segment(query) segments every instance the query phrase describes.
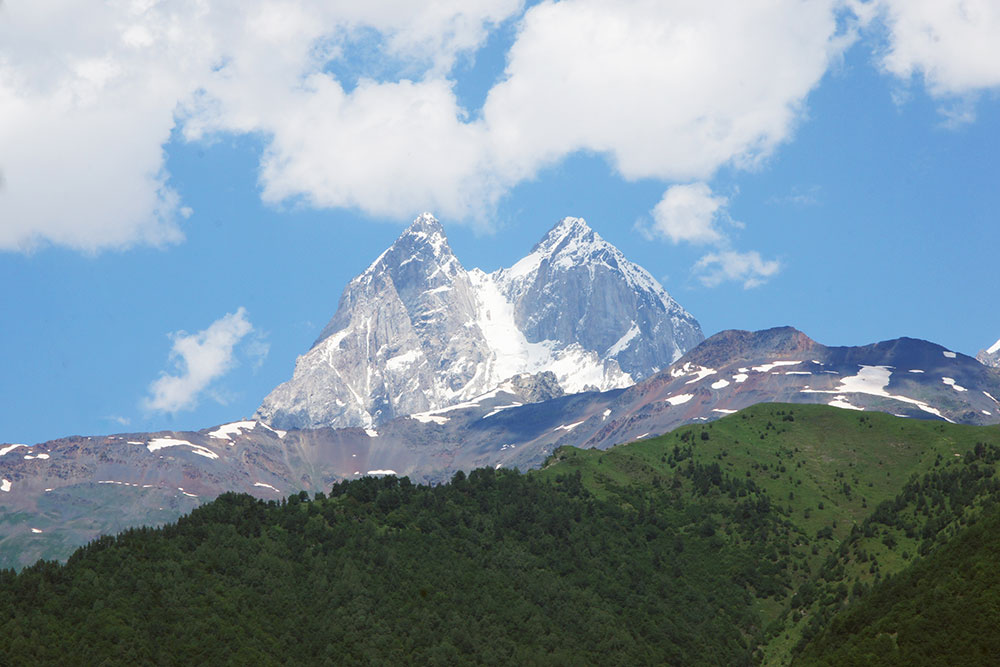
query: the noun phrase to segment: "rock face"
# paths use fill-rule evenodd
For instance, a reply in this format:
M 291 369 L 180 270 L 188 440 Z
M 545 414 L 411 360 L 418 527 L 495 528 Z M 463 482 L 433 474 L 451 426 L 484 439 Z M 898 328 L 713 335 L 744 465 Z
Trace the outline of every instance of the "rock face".
M 477 269 L 466 271 L 452 252 L 439 221 L 424 213 L 364 272 L 347 285 L 336 312 L 311 349 L 297 360 L 294 376 L 267 395 L 255 416 L 278 428 L 373 427 L 394 418 L 455 405 L 483 394 L 514 375 L 552 372 L 562 391 L 606 390 L 628 386 L 663 369 L 704 338 L 699 325 L 646 271 L 629 261 L 580 219 L 567 218 L 558 223 L 529 255 L 510 268 L 487 274 Z
M 997 340 L 990 348 L 982 350 L 977 354 L 976 359 L 984 365 L 994 368 L 1000 368 L 1000 340 Z

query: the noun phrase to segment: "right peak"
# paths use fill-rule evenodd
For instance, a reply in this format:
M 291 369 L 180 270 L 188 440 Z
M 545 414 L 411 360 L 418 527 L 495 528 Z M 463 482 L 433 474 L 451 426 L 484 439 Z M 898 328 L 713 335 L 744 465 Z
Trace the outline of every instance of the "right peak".
M 557 251 L 576 240 L 582 240 L 589 237 L 598 237 L 583 218 L 565 217 L 555 224 L 536 245 L 533 251 L 542 250 L 548 252 Z
M 571 217 L 563 217 L 550 231 L 549 235 L 557 234 L 561 237 L 566 236 L 581 236 L 593 231 L 583 218 Z

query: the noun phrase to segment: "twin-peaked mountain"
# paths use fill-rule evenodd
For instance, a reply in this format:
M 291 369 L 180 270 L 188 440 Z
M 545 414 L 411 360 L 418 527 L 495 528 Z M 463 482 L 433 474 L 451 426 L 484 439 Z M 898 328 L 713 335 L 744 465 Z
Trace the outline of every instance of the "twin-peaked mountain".
M 439 221 L 424 213 L 374 262 L 345 288 L 336 312 L 309 351 L 297 360 L 293 378 L 270 392 L 254 416 L 278 428 L 374 427 L 397 417 L 449 407 L 481 395 L 514 376 L 553 372 L 561 394 L 628 387 L 666 367 L 704 339 L 699 323 L 671 298 L 655 279 L 591 229 L 582 219 L 564 218 L 525 257 L 510 267 L 488 274 L 478 269 L 466 270 L 452 252 Z

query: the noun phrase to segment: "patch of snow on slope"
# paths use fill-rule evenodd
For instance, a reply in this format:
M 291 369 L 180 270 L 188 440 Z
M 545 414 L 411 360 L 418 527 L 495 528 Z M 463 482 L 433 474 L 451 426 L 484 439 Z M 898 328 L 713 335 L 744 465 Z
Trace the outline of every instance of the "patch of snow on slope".
M 857 375 L 841 378 L 839 392 L 863 393 L 888 396 L 884 389 L 890 382 L 892 370 L 890 366 L 866 366 L 862 365 Z
M 775 368 L 783 366 L 789 366 L 801 364 L 803 361 L 774 361 L 767 364 L 752 367 L 752 370 L 759 372 L 765 373 L 769 372 Z
M 845 396 L 836 396 L 835 399 L 829 402 L 828 405 L 839 408 L 853 410 L 864 411 L 864 408 L 852 405 L 847 400 Z
M 695 378 L 686 382 L 685 384 L 690 384 L 695 383 L 701 380 L 710 375 L 716 374 L 718 372 L 714 369 L 703 367 L 699 367 L 692 372 L 697 376 Z
M 284 438 L 288 431 L 273 428 L 267 424 L 263 422 L 256 422 L 261 426 L 266 429 L 274 433 L 280 438 Z
M 605 421 L 611 413 L 612 412 L 610 409 L 606 409 L 602 414 L 602 421 Z
M 892 368 L 888 366 L 869 366 L 861 365 L 857 375 L 841 378 L 839 386 L 833 390 L 824 390 L 802 389 L 800 393 L 824 393 L 829 394 L 852 393 L 860 393 L 887 398 L 915 405 L 920 409 L 950 422 L 955 423 L 946 417 L 937 409 L 921 401 L 907 397 L 888 393 L 885 389 L 891 378 Z M 833 400 L 838 400 L 843 398 L 839 396 Z
M 733 376 L 734 381 L 737 383 L 741 383 L 745 382 L 748 378 L 748 374 L 744 373 L 738 373 Z
M 664 400 L 670 404 L 670 405 L 675 406 L 683 404 L 691 400 L 695 396 L 692 394 L 680 394 L 682 395 L 673 396 Z
M 720 408 L 716 408 L 712 410 L 714 411 L 712 412 L 718 412 L 724 414 L 733 414 L 737 412 L 737 410 L 725 409 Z
M 378 433 L 375 429 L 368 427 L 367 426 L 364 430 L 367 435 L 371 438 L 376 438 L 380 435 Z
M 615 343 L 606 351 L 605 356 L 614 356 L 625 350 L 633 339 L 640 334 L 640 330 L 637 324 L 633 321 L 631 321 L 631 325 L 627 332 Z
M 49 454 L 45 453 L 41 453 L 36 456 L 34 455 L 25 455 L 24 458 L 26 460 L 40 459 L 44 460 L 50 458 Z
M 586 421 L 587 420 L 582 420 L 575 423 L 564 425 L 557 426 L 553 431 L 563 430 L 570 431 L 574 429 Z
M 12 485 L 11 481 L 3 478 L 0 482 L 0 491 L 5 492 L 10 492 Z
M 383 470 L 371 470 L 367 471 L 366 475 L 397 475 L 396 471 L 389 469 L 385 469 Z
M 942 353 L 944 357 L 953 359 L 957 356 L 955 352 L 947 351 L 943 351 Z
M 414 419 L 422 423 L 434 423 L 440 425 L 447 423 L 450 419 L 449 417 L 428 413 L 416 413 L 414 414 L 408 415 L 409 418 Z
M 493 416 L 505 410 L 523 405 L 522 403 L 516 402 L 509 405 L 499 406 L 489 413 L 484 416 L 483 419 Z
M 710 385 L 712 389 L 716 389 L 716 390 L 724 388 L 730 385 L 730 382 L 724 379 L 720 379 Z
M 280 493 L 279 489 L 278 489 L 271 485 L 266 483 L 259 482 L 255 482 L 253 486 L 258 487 L 268 488 L 276 492 Z
M 1000 405 L 1000 401 L 999 401 L 986 391 L 982 391 L 984 392 L 982 393 L 995 402 L 999 405 Z
M 232 436 L 241 435 L 242 430 L 252 430 L 257 426 L 257 421 L 240 421 L 223 425 L 208 434 L 211 437 L 218 439 L 232 440 Z
M 126 440 L 127 444 L 138 445 L 146 445 L 146 442 L 142 441 L 127 441 Z
M 989 416 L 992 416 L 992 413 L 986 410 L 981 410 L 982 413 Z
M 946 385 L 951 386 L 954 390 L 959 392 L 963 392 L 968 391 L 963 386 L 958 385 L 954 379 L 949 377 L 942 377 L 942 382 Z
M 24 444 L 13 444 L 0 448 L 0 456 L 3 456 L 17 448 L 24 447 L 29 447 Z
M 391 358 L 385 362 L 385 366 L 388 370 L 395 371 L 399 371 L 410 366 L 423 356 L 422 350 L 411 350 L 407 352 Z
M 43 530 L 35 528 L 31 528 L 31 532 L 34 534 L 39 534 L 43 533 Z
M 219 459 L 218 455 L 210 450 L 200 445 L 195 444 L 188 441 L 171 438 L 153 438 L 146 446 L 151 453 L 163 448 L 179 446 L 187 446 L 192 448 L 193 453 L 203 456 L 210 459 Z

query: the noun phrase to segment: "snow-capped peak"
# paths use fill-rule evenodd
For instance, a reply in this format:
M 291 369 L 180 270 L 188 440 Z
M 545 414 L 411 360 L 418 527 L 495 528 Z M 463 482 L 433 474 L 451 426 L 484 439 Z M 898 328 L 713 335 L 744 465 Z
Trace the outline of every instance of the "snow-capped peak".
M 991 347 L 987 349 L 987 354 L 995 354 L 1000 351 L 1000 339 L 998 339 Z
M 606 243 L 587 223 L 583 218 L 565 217 L 552 227 L 543 239 L 532 249 L 532 253 L 542 251 L 550 255 L 558 253 L 569 244 L 578 241 L 596 243 Z
M 309 352 L 298 359 L 293 379 L 275 389 L 264 401 L 255 417 L 278 427 L 344 426 L 357 425 L 372 427 L 394 417 L 449 407 L 490 390 L 514 375 L 550 372 L 566 392 L 623 387 L 666 366 L 704 338 L 696 321 L 675 303 L 648 273 L 632 263 L 579 218 L 565 218 L 555 225 L 524 259 L 492 274 L 464 270 L 449 246 L 440 223 L 431 214 L 421 214 L 371 266 L 346 287 L 336 313 Z
M 369 279 L 370 275 L 380 269 L 390 265 L 400 266 L 405 263 L 406 257 L 399 257 L 403 253 L 409 253 L 409 258 L 414 258 L 416 253 L 425 249 L 429 250 L 432 256 L 448 260 L 454 257 L 441 224 L 431 213 L 425 212 L 418 216 L 397 238 L 392 245 L 380 254 L 368 267 L 365 271 L 353 280 L 357 282 Z
M 400 236 L 396 243 L 406 240 L 412 242 L 424 242 L 440 251 L 447 243 L 443 228 L 439 221 L 430 213 L 425 212 L 416 218 L 406 230 Z

